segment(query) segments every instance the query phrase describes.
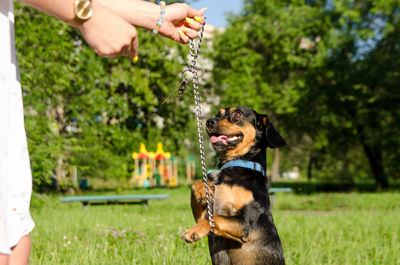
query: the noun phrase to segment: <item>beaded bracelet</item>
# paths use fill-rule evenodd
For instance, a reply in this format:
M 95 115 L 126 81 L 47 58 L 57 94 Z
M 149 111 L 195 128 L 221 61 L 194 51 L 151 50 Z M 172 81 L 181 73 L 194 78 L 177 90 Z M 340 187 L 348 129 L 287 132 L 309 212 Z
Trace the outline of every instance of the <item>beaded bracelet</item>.
M 166 4 L 164 1 L 160 1 L 160 5 L 161 9 L 160 11 L 160 15 L 157 22 L 156 27 L 157 28 L 153 29 L 152 33 L 154 34 L 158 34 L 158 32 L 161 27 L 162 26 L 165 14 L 165 10 Z

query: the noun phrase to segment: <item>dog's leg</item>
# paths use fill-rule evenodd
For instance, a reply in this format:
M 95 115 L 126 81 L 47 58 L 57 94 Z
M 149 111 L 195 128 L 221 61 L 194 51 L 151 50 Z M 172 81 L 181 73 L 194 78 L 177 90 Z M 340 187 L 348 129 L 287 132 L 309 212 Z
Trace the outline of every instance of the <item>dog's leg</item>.
M 185 240 L 188 243 L 193 243 L 198 240 L 207 235 L 210 229 L 208 225 L 208 222 L 206 218 L 206 213 L 207 201 L 206 197 L 205 186 L 203 182 L 198 180 L 193 183 L 191 187 L 191 205 L 193 216 L 197 224 L 182 234 L 181 238 Z M 211 182 L 209 182 L 210 192 L 211 197 L 213 192 L 211 186 Z M 197 231 L 196 233 L 188 232 L 189 231 Z
M 210 227 L 208 219 L 206 217 L 206 209 L 207 205 L 205 189 L 203 181 L 197 181 L 192 184 L 191 189 L 191 202 L 192 212 L 195 220 L 197 224 L 192 227 L 182 234 L 181 238 L 185 240 L 188 243 L 193 243 L 199 240 L 205 236 L 210 232 Z M 214 230 L 214 234 L 237 241 L 241 243 L 245 243 L 246 239 L 242 224 L 240 222 L 237 217 L 214 216 L 214 222 L 215 226 Z M 210 181 L 210 196 L 213 196 L 213 188 Z
M 196 222 L 197 223 L 202 220 L 206 219 L 206 213 L 207 201 L 204 182 L 200 181 L 196 181 L 192 184 L 191 189 L 191 206 L 193 215 Z M 211 182 L 209 182 L 209 191 L 211 198 L 213 195 L 213 187 Z
M 214 216 L 214 222 L 215 226 L 214 230 L 214 234 L 230 239 L 237 241 L 240 243 L 245 243 L 247 240 L 247 236 L 248 232 L 243 230 L 244 226 L 243 225 L 237 217 Z
M 181 235 L 181 238 L 187 243 L 193 243 L 199 240 L 205 236 L 210 232 L 210 228 L 209 223 L 207 219 L 202 219 L 204 220 L 201 220 L 195 225 L 186 231 Z
M 237 217 L 214 216 L 214 233 L 215 235 L 224 237 L 229 239 L 234 240 L 240 243 L 243 243 L 247 241 L 246 233 L 248 233 L 244 231 L 243 226 Z M 206 219 L 204 219 L 199 221 L 196 225 L 190 228 L 190 229 L 183 233 L 181 238 L 185 240 L 188 243 L 193 243 L 199 240 L 210 233 L 210 228 L 209 221 Z
M 195 220 L 197 224 L 182 234 L 181 238 L 188 243 L 193 243 L 201 238 L 196 238 L 196 235 L 199 234 L 205 236 L 202 234 L 208 234 L 209 227 L 207 227 L 206 212 L 207 203 L 204 183 L 198 180 L 193 183 L 191 187 L 191 203 L 192 213 Z M 199 233 L 187 233 L 192 230 L 196 230 Z M 205 231 L 199 231 L 203 229 Z
M 206 198 L 204 183 L 203 182 L 198 180 L 193 183 L 191 187 L 191 205 L 193 216 L 196 222 L 198 224 L 201 220 L 205 220 L 206 208 L 207 205 Z

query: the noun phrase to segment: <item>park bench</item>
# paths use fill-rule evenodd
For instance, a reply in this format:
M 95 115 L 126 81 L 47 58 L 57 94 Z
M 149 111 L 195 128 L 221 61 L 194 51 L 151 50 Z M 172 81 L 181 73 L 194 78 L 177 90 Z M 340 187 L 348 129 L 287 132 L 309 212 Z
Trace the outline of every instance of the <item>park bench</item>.
M 141 204 L 146 207 L 147 207 L 149 200 L 163 200 L 171 197 L 167 194 L 143 194 L 141 195 L 103 195 L 87 196 L 83 196 L 63 197 L 60 201 L 64 203 L 77 202 L 81 202 L 85 208 L 88 205 L 93 205 L 116 204 Z
M 271 197 L 271 204 L 274 204 L 275 200 L 275 193 L 281 193 L 279 192 L 287 193 L 291 193 L 292 191 L 292 189 L 290 188 L 277 187 L 275 188 L 271 188 L 269 189 L 269 193 Z
M 149 200 L 163 200 L 171 197 L 167 194 L 145 194 L 141 195 L 103 195 L 85 196 L 81 196 L 63 197 L 60 201 L 64 203 L 77 202 L 82 203 L 84 207 L 88 205 L 94 205 L 117 204 L 142 204 L 143 206 L 147 206 Z M 283 192 L 288 193 L 292 192 L 292 188 L 270 188 L 269 193 L 271 196 L 271 203 L 274 204 L 275 200 L 275 193 Z

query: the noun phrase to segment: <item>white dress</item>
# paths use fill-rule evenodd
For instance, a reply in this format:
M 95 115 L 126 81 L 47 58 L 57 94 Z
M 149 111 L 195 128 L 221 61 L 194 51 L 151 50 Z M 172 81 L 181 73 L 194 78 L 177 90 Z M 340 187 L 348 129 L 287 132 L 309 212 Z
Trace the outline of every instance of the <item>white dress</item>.
M 18 72 L 15 47 L 13 5 L 12 0 L 0 0 L 0 253 L 5 254 L 11 254 L 11 247 L 15 246 L 23 236 L 29 234 L 35 225 L 31 218 L 29 210 L 32 187 L 32 179 L 24 123 L 22 95 Z

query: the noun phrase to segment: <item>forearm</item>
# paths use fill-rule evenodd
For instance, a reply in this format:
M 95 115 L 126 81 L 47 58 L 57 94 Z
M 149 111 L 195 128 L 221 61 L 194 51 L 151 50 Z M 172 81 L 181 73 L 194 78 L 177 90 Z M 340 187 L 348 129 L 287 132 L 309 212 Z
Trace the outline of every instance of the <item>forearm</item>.
M 148 29 L 154 29 L 158 20 L 160 13 L 160 6 L 146 1 L 136 0 L 94 0 L 95 3 L 98 2 L 109 9 L 125 19 L 132 25 Z
M 74 0 L 20 0 L 20 2 L 53 16 L 67 22 L 72 22 L 75 16 L 73 6 Z

